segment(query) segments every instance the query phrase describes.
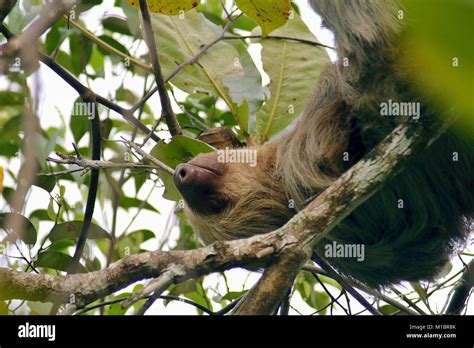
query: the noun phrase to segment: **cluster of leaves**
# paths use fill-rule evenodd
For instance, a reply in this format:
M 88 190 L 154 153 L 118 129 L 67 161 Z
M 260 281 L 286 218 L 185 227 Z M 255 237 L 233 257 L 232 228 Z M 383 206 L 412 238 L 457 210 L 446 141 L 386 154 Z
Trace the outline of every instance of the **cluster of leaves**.
M 166 84 L 173 96 L 177 93 L 185 97 L 174 98 L 180 107 L 177 118 L 185 134 L 169 141 L 161 141 L 150 151 L 153 155 L 172 167 L 212 148 L 195 138 L 205 129 L 218 126 L 229 127 L 243 141 L 250 135 L 263 143 L 289 125 L 301 112 L 322 68 L 329 61 L 326 54 L 298 15 L 298 9 L 287 0 L 254 2 L 241 0 L 232 5 L 233 18 L 226 35 L 234 37 L 220 40 L 194 63 L 188 65 Z M 39 175 L 34 185 L 49 194 L 48 207 L 17 216 L 23 221 L 23 233 L 18 235 L 7 222 L 11 213 L 7 212 L 13 196 L 17 176 L 14 170 L 22 156 L 22 117 L 25 99 L 30 93 L 25 74 L 12 68 L 8 76 L 8 88 L 0 90 L 0 156 L 6 160 L 5 175 L 13 184 L 4 185 L 2 166 L 1 189 L 6 208 L 0 218 L 4 246 L 21 244 L 20 250 L 29 250 L 19 259 L 9 259 L 10 266 L 16 269 L 54 274 L 67 270 L 81 229 L 84 211 L 83 199 L 73 202 L 66 192 L 76 186 L 84 196 L 88 188 L 87 176 L 71 173 L 55 177 Z M 90 85 L 108 76 L 123 81 L 118 89 L 107 91 L 108 98 L 126 108 L 137 104 L 151 85 L 151 71 L 147 56 L 136 56 L 144 46 L 141 30 L 141 18 L 136 0 L 114 1 L 115 14 L 100 14 L 100 26 L 92 31 L 87 27 L 88 14 L 103 4 L 101 0 L 82 0 L 68 16 L 55 23 L 43 37 L 40 49 L 76 77 Z M 229 13 L 218 0 L 198 1 L 165 1 L 155 0 L 148 3 L 152 14 L 152 24 L 155 34 L 160 61 L 165 79 L 180 65 L 193 58 L 205 46 L 219 36 L 230 19 Z M 166 187 L 164 198 L 177 201 L 180 197 L 167 174 L 160 174 L 160 179 L 145 171 L 129 170 L 102 174 L 97 201 L 104 207 L 133 212 L 133 219 L 143 210 L 160 213 L 152 204 L 137 197 L 138 193 L 150 179 Z M 164 230 L 127 230 L 120 233 L 94 219 L 79 272 L 88 272 L 100 269 L 127 255 L 143 251 L 141 244 L 165 234 Z M 37 156 L 39 174 L 67 170 L 66 166 L 58 165 L 53 168 L 45 159 L 55 152 L 76 154 L 69 142 L 73 139 L 81 156 L 91 158 L 90 123 L 87 117 L 76 114 L 80 97 L 71 106 L 71 115 L 65 115 L 57 111 L 60 123 L 41 131 Z M 129 161 L 128 150 L 115 141 L 119 135 L 136 136 L 136 129 L 101 106 L 100 113 L 103 142 L 102 157 L 115 162 Z M 181 295 L 211 310 L 213 301 L 224 305 L 242 295 L 246 291 L 230 291 L 210 299 L 202 278 L 169 288 L 169 295 Z M 20 33 L 41 9 L 41 1 L 21 0 L 5 20 L 12 32 Z M 199 245 L 182 213 L 178 211 L 180 233 L 176 240 L 162 244 L 169 248 L 195 248 Z M 150 128 L 154 126 L 158 114 L 146 103 L 136 114 Z M 262 47 L 260 63 L 269 79 L 267 84 L 261 83 L 264 78 L 249 50 L 251 43 L 259 43 Z M 131 77 L 143 78 L 144 90 L 141 95 L 125 82 Z M 119 305 L 114 304 L 103 309 L 104 313 L 115 314 L 125 313 Z M 311 41 L 314 45 L 294 40 L 274 40 L 264 38 L 271 35 Z M 135 195 L 125 192 L 121 188 L 129 181 L 135 185 Z M 48 308 L 33 305 L 29 307 L 31 313 L 46 313 Z M 238 38 L 252 35 L 252 40 Z M 312 294 L 300 290 L 307 298 Z M 128 294 L 122 293 L 116 298 L 124 298 Z M 1 306 L 7 312 L 8 302 Z
M 177 117 L 184 134 L 155 145 L 150 153 L 172 167 L 212 148 L 195 138 L 205 129 L 220 126 L 230 128 L 242 141 L 251 136 L 262 144 L 284 130 L 301 113 L 322 69 L 329 61 L 326 53 L 301 19 L 298 8 L 288 0 L 262 1 L 237 0 L 224 9 L 220 0 L 194 1 L 150 0 L 148 4 L 152 14 L 152 22 L 160 61 L 165 78 L 174 73 L 178 67 L 192 59 L 208 44 L 217 38 L 233 16 L 226 35 L 195 61 L 167 81 L 167 87 L 180 108 Z M 5 166 L 0 166 L 0 191 L 5 205 L 0 216 L 0 251 L 14 252 L 19 245 L 20 258 L 6 258 L 13 269 L 55 274 L 66 270 L 70 263 L 83 218 L 85 198 L 66 194 L 75 188 L 84 197 L 89 186 L 87 176 L 71 173 L 55 177 L 38 175 L 34 185 L 47 193 L 43 208 L 19 215 L 24 231 L 20 234 L 7 224 L 11 217 L 10 207 L 19 175 L 16 171 L 23 153 L 23 115 L 25 99 L 32 95 L 25 75 L 13 67 L 5 79 L 7 86 L 0 88 L 0 159 Z M 124 107 L 136 105 L 153 85 L 151 70 L 147 55 L 140 56 L 144 46 L 137 0 L 117 0 L 105 12 L 103 0 L 82 0 L 68 16 L 55 23 L 41 39 L 40 49 L 87 85 L 110 80 L 121 81 L 120 87 L 105 91 L 110 100 Z M 121 233 L 116 231 L 117 211 L 130 212 L 131 223 L 142 210 L 155 214 L 161 213 L 156 207 L 140 197 L 150 193 L 149 182 L 165 186 L 165 199 L 179 201 L 180 197 L 167 174 L 156 175 L 142 170 L 120 170 L 101 174 L 97 206 L 113 212 L 110 224 L 94 220 L 79 271 L 88 272 L 100 269 L 127 255 L 144 251 L 143 243 L 157 239 L 162 241 L 160 246 L 172 249 L 190 249 L 200 246 L 182 213 L 177 211 L 178 220 L 170 219 L 170 225 L 158 230 L 129 230 L 130 225 Z M 442 55 L 426 50 L 427 38 L 440 37 L 445 45 L 458 45 L 462 64 L 472 62 L 472 45 L 463 44 L 470 38 L 460 39 L 444 32 L 437 36 L 429 35 L 433 28 L 440 30 L 446 27 L 437 26 L 432 16 L 425 16 L 427 31 L 417 31 L 408 47 L 414 55 L 422 55 L 426 64 L 417 70 L 421 76 L 433 78 L 432 93 L 442 101 L 456 97 L 465 108 L 466 115 L 473 115 L 468 86 L 473 76 L 460 77 L 465 84 L 453 83 L 446 99 L 443 76 L 432 72 L 443 71 Z M 58 123 L 39 132 L 36 157 L 40 174 L 69 169 L 61 165 L 52 168 L 45 159 L 55 152 L 77 154 L 70 144 L 73 139 L 81 156 L 91 158 L 90 123 L 87 117 L 76 114 L 79 98 L 71 106 L 71 115 L 64 115 L 57 109 Z M 131 156 L 127 149 L 116 141 L 122 135 L 135 139 L 137 132 L 134 127 L 108 109 L 101 108 L 102 158 L 118 162 L 131 161 Z M 240 291 L 230 291 L 223 273 L 226 290 L 224 294 L 215 295 L 201 278 L 168 288 L 170 296 L 184 296 L 211 311 L 214 303 L 225 305 L 245 293 L 245 287 Z M 326 313 L 332 300 L 311 275 L 302 272 L 293 288 L 316 313 Z M 19 34 L 38 13 L 43 3 L 39 0 L 20 0 L 4 21 L 13 33 Z M 134 114 L 148 127 L 153 128 L 160 114 L 146 103 Z M 106 314 L 124 314 L 120 304 L 116 303 L 101 309 Z M 28 303 L 30 313 L 46 314 L 49 309 L 34 303 Z M 143 91 L 139 92 L 127 83 L 132 79 L 143 82 Z M 0 302 L 0 313 L 13 312 L 11 304 Z M 89 31 L 88 22 L 98 16 L 100 20 L 97 28 Z M 173 225 L 179 228 L 178 238 L 167 240 Z M 321 281 L 336 290 L 341 288 L 328 278 L 320 277 Z M 123 186 L 131 182 L 136 192 L 124 192 Z M 462 7 L 451 6 L 446 11 L 460 10 L 459 18 L 464 19 Z M 260 44 L 260 55 L 254 53 L 254 44 Z M 122 293 L 111 300 L 128 297 L 129 293 Z M 397 310 L 388 306 L 381 309 L 391 313 Z M 458 36 L 465 30 L 453 30 Z M 162 122 L 157 130 L 166 130 Z M 472 125 L 472 119 L 466 118 L 466 123 Z M 464 20 L 460 25 L 468 28 Z

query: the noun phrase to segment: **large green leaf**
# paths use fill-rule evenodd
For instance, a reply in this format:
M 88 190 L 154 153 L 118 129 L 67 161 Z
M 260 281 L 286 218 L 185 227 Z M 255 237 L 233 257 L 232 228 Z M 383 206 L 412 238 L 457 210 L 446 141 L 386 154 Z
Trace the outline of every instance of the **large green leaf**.
M 87 65 L 92 54 L 92 50 L 93 46 L 91 40 L 85 36 L 81 34 L 74 32 L 69 37 L 69 43 L 71 55 L 70 55 L 72 71 L 76 76 L 84 72 Z
M 131 197 L 127 197 L 123 195 L 120 198 L 119 206 L 127 210 L 131 208 L 136 208 L 140 207 L 143 203 L 141 199 Z M 154 212 L 159 213 L 159 211 L 149 203 L 147 201 L 143 206 L 143 208 Z
M 127 35 L 132 35 L 129 27 L 126 20 L 124 18 L 113 15 L 106 15 L 102 20 L 102 25 L 103 25 L 105 29 L 122 34 Z
M 31 245 L 35 245 L 37 238 L 37 233 L 36 229 L 32 223 L 25 217 L 19 214 L 15 213 L 0 213 L 0 229 L 7 230 L 14 233 L 25 243 Z M 16 229 L 12 230 L 13 226 L 12 225 L 12 219 L 18 219 L 20 223 L 21 228 L 20 230 Z
M 83 223 L 82 221 L 71 221 L 58 224 L 54 226 L 50 233 L 49 238 L 51 242 L 55 242 L 60 240 L 71 239 L 79 238 Z M 110 234 L 99 226 L 93 223 L 91 223 L 88 235 L 88 239 L 100 239 L 104 238 L 110 240 L 111 238 Z
M 152 23 L 155 34 L 162 67 L 165 77 L 170 75 L 179 65 L 188 61 L 199 53 L 204 46 L 214 40 L 223 29 L 213 24 L 197 11 L 193 10 L 188 12 L 183 16 L 169 16 L 152 14 Z M 234 46 L 229 43 L 220 41 L 200 57 L 198 62 L 187 66 L 170 81 L 183 91 L 191 93 L 197 90 L 209 93 L 223 99 L 230 109 L 234 117 L 238 119 L 238 112 L 236 105 L 231 96 L 240 91 L 233 91 L 234 85 L 224 83 L 224 78 L 244 76 L 245 72 L 241 64 L 236 64 L 237 60 L 245 61 Z
M 259 41 L 262 45 L 262 55 L 263 67 L 269 76 L 271 97 L 257 114 L 256 119 L 256 132 L 261 142 L 266 141 L 278 133 L 290 124 L 303 111 L 308 99 L 315 87 L 321 71 L 330 61 L 324 48 L 304 43 L 287 40 L 279 40 L 263 39 Z M 272 35 L 277 35 L 303 39 L 318 42 L 297 14 L 295 13 L 293 18 L 283 27 L 275 31 Z
M 423 95 L 430 98 L 430 101 L 436 103 L 448 110 L 447 117 L 454 110 L 462 118 L 464 130 L 474 136 L 474 104 L 473 100 L 474 90 L 474 41 L 472 21 L 474 14 L 474 2 L 464 0 L 418 0 L 403 2 L 410 20 L 404 36 L 401 59 L 401 63 L 410 68 L 409 76 Z
M 186 162 L 201 153 L 212 152 L 214 149 L 210 146 L 200 141 L 183 136 L 175 136 L 168 144 L 161 140 L 151 151 L 151 155 L 155 157 L 172 168 L 175 168 L 178 164 Z M 167 199 L 176 201 L 181 198 L 173 183 L 171 175 L 163 171 L 159 171 L 158 174 L 165 184 L 165 192 L 163 197 Z
M 248 120 L 249 114 L 255 114 L 261 107 L 265 98 L 265 97 L 262 85 L 262 77 L 243 42 L 238 41 L 231 42 L 240 54 L 240 58 L 234 61 L 234 64 L 240 64 L 245 74 L 236 77 L 234 76 L 224 77 L 223 82 L 229 89 L 229 94 L 235 104 L 235 108 L 238 112 L 239 123 L 241 126 L 243 131 L 248 132 Z
M 44 267 L 62 271 L 67 271 L 72 260 L 72 257 L 66 254 L 60 252 L 54 251 L 46 251 L 38 254 L 37 258 L 33 263 L 35 267 Z M 87 272 L 83 266 L 79 262 L 78 267 L 78 273 L 85 273 Z

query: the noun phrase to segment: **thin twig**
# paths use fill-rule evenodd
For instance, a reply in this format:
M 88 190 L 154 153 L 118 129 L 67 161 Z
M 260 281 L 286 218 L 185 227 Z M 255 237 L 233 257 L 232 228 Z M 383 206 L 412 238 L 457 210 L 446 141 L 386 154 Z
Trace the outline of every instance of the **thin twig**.
M 224 40 L 229 40 L 250 39 L 261 39 L 263 40 L 268 39 L 273 40 L 285 40 L 294 41 L 314 46 L 317 46 L 334 50 L 334 48 L 330 46 L 325 45 L 318 42 L 305 39 L 286 36 L 276 35 L 268 36 L 264 37 L 260 35 L 247 35 L 245 36 L 225 36 L 221 39 Z
M 170 175 L 174 175 L 174 169 L 173 169 L 157 159 L 146 152 L 136 144 L 130 141 L 129 141 L 122 137 L 122 138 L 125 143 L 126 144 L 132 148 L 139 154 L 144 158 L 148 160 L 154 164 L 162 170 L 170 174 Z
M 97 160 L 81 159 L 73 156 L 69 156 L 59 153 L 57 155 L 62 158 L 59 159 L 48 157 L 47 160 L 48 161 L 60 164 L 73 164 L 79 166 L 84 169 L 128 169 L 161 169 L 160 167 L 156 166 L 147 165 L 139 163 L 118 163 L 106 161 Z M 60 171 L 59 173 L 45 174 L 41 175 L 57 175 L 62 173 Z M 75 169 L 71 171 L 79 171 L 82 169 Z
M 155 78 L 160 98 L 162 111 L 167 123 L 169 131 L 172 136 L 182 134 L 181 128 L 172 109 L 171 103 L 168 95 L 163 76 L 158 54 L 156 48 L 156 43 L 151 24 L 151 21 L 146 0 L 139 0 L 145 34 L 145 41 L 147 44 Z

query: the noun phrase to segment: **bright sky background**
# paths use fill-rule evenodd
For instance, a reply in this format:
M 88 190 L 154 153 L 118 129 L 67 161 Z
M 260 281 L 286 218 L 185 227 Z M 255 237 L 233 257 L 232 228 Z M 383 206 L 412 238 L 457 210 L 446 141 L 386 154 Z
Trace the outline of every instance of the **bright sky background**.
M 36 79 L 40 82 L 38 115 L 43 129 L 60 124 L 61 120 L 60 114 L 63 114 L 67 125 L 72 106 L 77 97 L 76 92 L 48 68 L 42 65 L 38 72 L 30 80 Z M 162 188 L 156 188 L 148 201 L 160 211 L 161 215 L 144 210 L 133 223 L 129 231 L 141 229 L 151 229 L 160 234 L 164 232 L 167 221 L 175 204 L 162 198 Z M 306 0 L 295 0 L 301 10 L 302 17 L 310 29 L 318 38 L 321 43 L 328 45 L 333 45 L 333 37 L 332 33 L 320 27 L 321 19 L 309 9 Z M 91 31 L 97 33 L 100 27 L 100 18 L 105 14 L 122 14 L 120 10 L 113 7 L 114 0 L 104 0 L 103 4 L 95 7 L 81 17 Z M 90 87 L 95 91 L 104 96 L 121 85 L 123 76 L 118 78 L 111 75 L 112 66 L 106 58 L 106 75 L 104 79 L 97 79 L 92 82 Z M 234 291 L 242 291 L 242 285 L 246 279 L 247 288 L 259 278 L 259 274 L 237 269 L 226 272 L 229 283 L 230 289 Z M 158 301 L 148 310 L 147 314 L 195 314 L 196 310 L 191 306 L 174 301 L 164 308 L 163 301 Z M 45 209 L 49 201 L 48 193 L 34 186 L 28 198 L 25 211 L 26 215 L 37 209 Z M 110 230 L 112 212 L 110 207 L 104 207 L 97 203 L 94 218 L 103 228 Z M 125 80 L 125 86 L 140 95 L 143 88 L 143 79 L 127 73 Z M 122 210 L 118 215 L 117 234 L 122 233 L 137 210 L 131 209 L 129 214 Z M 70 204 L 77 203 L 83 205 L 77 186 L 66 183 L 62 184 L 67 187 L 66 198 Z M 304 303 L 296 292 L 291 303 L 303 314 L 309 314 L 315 311 Z M 150 99 L 148 103 L 155 112 L 155 116 L 160 114 L 160 105 L 157 94 Z M 260 45 L 253 44 L 250 51 L 260 69 L 259 63 Z M 433 302 L 433 307 L 440 306 L 444 304 L 447 293 L 440 291 L 437 299 Z M 139 197 L 144 199 L 153 185 L 151 181 L 144 185 L 139 193 Z M 156 250 L 159 240 L 154 239 L 144 244 L 145 248 L 149 250 Z M 122 190 L 130 196 L 135 192 L 132 182 L 128 182 Z M 207 277 L 206 283 L 212 285 L 217 283 L 218 274 Z M 363 308 L 353 299 L 350 304 L 355 313 Z M 19 160 L 9 163 L 13 172 L 18 172 Z M 46 231 L 51 227 L 52 223 L 41 223 L 41 231 Z M 73 138 L 69 131 L 66 147 L 72 149 L 71 145 Z M 86 136 L 79 144 L 86 145 L 88 140 Z M 6 80 L 0 76 L 0 89 Z M 474 306 L 471 302 L 469 312 L 474 314 Z M 459 269 L 460 265 L 459 261 L 455 260 L 455 269 Z M 337 57 L 332 51 L 328 50 L 333 60 Z M 142 45 L 137 52 L 144 53 L 145 49 Z M 5 261 L 0 256 L 0 266 L 5 265 Z M 11 180 L 5 182 L 6 186 L 13 186 Z M 179 107 L 174 103 L 173 108 L 179 113 Z M 0 158 L 0 165 L 5 167 L 6 163 Z M 173 231 L 172 238 L 176 238 L 178 231 Z M 342 310 L 336 309 L 334 313 L 343 314 Z M 164 138 L 168 137 L 167 132 L 159 135 Z M 101 180 L 101 185 L 107 185 L 106 180 Z M 185 94 L 178 94 L 178 98 L 182 98 Z M 337 297 L 338 291 L 334 290 L 333 294 Z M 0 199 L 0 207 L 5 203 Z M 120 118 L 116 113 L 113 117 Z M 264 82 L 268 82 L 268 76 Z M 292 309 L 290 313 L 296 313 Z

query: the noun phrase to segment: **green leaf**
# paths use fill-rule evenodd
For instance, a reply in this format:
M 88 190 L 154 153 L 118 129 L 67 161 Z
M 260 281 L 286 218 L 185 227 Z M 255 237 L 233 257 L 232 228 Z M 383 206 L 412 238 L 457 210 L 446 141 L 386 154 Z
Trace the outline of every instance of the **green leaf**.
M 52 251 L 63 252 L 65 253 L 68 249 L 69 248 L 76 245 L 76 241 L 72 239 L 63 239 L 65 240 L 60 240 L 50 244 L 47 249 L 48 251 Z
M 48 221 L 50 220 L 46 210 L 44 209 L 39 209 L 34 211 L 29 215 L 30 220 L 31 219 L 33 219 L 33 218 L 44 221 Z
M 135 187 L 136 192 L 138 193 L 143 185 L 144 185 L 149 176 L 145 173 L 136 173 L 138 174 L 134 174 L 133 176 Z
M 77 11 L 80 13 L 85 12 L 89 10 L 93 7 L 101 4 L 102 2 L 102 0 L 81 0 L 77 5 Z
M 82 99 L 83 98 L 77 98 L 73 105 L 73 108 L 71 112 L 70 123 L 70 129 L 73 135 L 75 143 L 78 144 L 79 142 L 90 129 L 90 121 L 86 115 L 82 111 L 86 109 L 82 106 L 86 105 Z M 79 113 L 78 110 L 83 110 Z
M 62 50 L 61 50 L 57 53 L 56 57 L 56 61 L 66 69 L 66 70 L 71 71 L 72 71 L 73 67 L 72 66 L 71 59 L 70 55 L 66 53 Z
M 231 301 L 235 300 L 246 294 L 248 291 L 249 290 L 245 290 L 243 291 L 229 291 L 226 295 L 222 297 L 222 300 L 226 300 Z
M 55 206 L 55 201 L 53 197 L 50 197 L 50 198 L 47 209 L 47 213 L 51 221 L 55 221 L 56 217 Z
M 195 157 L 199 154 L 204 153 L 212 152 L 214 149 L 210 146 L 200 141 L 182 136 L 175 136 L 167 145 L 164 141 L 160 141 L 151 151 L 151 155 L 158 159 L 172 168 L 175 168 L 178 164 L 186 162 Z M 158 174 L 165 184 L 165 192 L 163 196 L 166 199 L 178 201 L 181 197 L 180 195 L 174 186 L 171 175 L 162 171 L 158 171 Z
M 92 48 L 93 46 L 90 40 L 85 36 L 74 31 L 69 37 L 69 43 L 71 55 L 70 57 L 71 61 L 72 72 L 77 76 L 85 71 L 85 67 L 86 67 L 92 54 Z
M 120 198 L 119 205 L 120 207 L 125 209 L 127 210 L 131 208 L 139 208 L 143 203 L 143 201 L 137 198 L 129 197 L 122 195 Z M 143 206 L 143 208 L 152 211 L 159 213 L 159 211 L 149 203 L 147 201 Z
M 101 54 L 96 45 L 93 48 L 91 57 L 89 63 L 92 68 L 97 76 L 98 77 L 104 78 L 105 77 L 104 64 L 104 58 L 103 54 Z
M 221 33 L 222 29 L 213 24 L 197 11 L 193 10 L 185 14 L 184 18 L 154 14 L 151 16 L 152 24 L 156 37 L 160 60 L 164 76 L 168 76 L 181 64 L 193 58 L 207 44 L 211 42 Z M 235 103 L 230 95 L 229 87 L 224 84 L 223 77 L 236 77 L 243 76 L 244 70 L 241 65 L 235 64 L 236 59 L 242 60 L 239 53 L 231 43 L 220 41 L 199 58 L 199 63 L 188 65 L 170 81 L 176 86 L 187 93 L 198 91 L 210 93 L 223 99 L 232 113 L 236 117 Z
M 102 20 L 102 24 L 105 29 L 118 33 L 131 36 L 132 35 L 126 20 L 124 18 L 112 15 L 108 16 L 105 16 Z
M 242 15 L 230 26 L 233 28 L 251 32 L 257 25 L 257 23 L 247 16 L 246 15 Z
M 262 55 L 263 67 L 270 78 L 270 87 L 271 96 L 256 116 L 256 132 L 261 142 L 265 142 L 281 131 L 302 113 L 318 79 L 321 71 L 330 61 L 324 48 L 288 40 L 277 40 L 263 39 L 258 41 L 262 44 Z M 317 43 L 317 40 L 298 16 L 294 13 L 294 17 L 285 26 L 275 31 L 274 35 L 279 35 L 309 40 Z
M 9 106 L 16 106 L 23 105 L 25 100 L 24 96 L 20 93 L 12 91 L 9 91 L 4 90 L 0 91 L 0 99 L 2 107 Z
M 448 2 L 443 0 L 428 0 L 408 1 L 404 0 L 403 5 L 406 15 L 410 19 L 403 38 L 403 53 L 400 57 L 401 63 L 409 68 L 410 72 L 408 76 L 412 81 L 417 89 L 432 102 L 444 108 L 447 116 L 454 112 L 460 115 L 464 127 L 463 132 L 470 132 L 470 136 L 474 136 L 474 104 L 472 99 L 474 82 L 474 45 L 472 33 L 472 19 L 474 15 L 474 7 L 471 1 L 461 0 L 453 0 Z
M 100 39 L 116 49 L 129 56 L 130 56 L 130 53 L 126 47 L 116 40 L 110 36 L 105 34 L 98 37 Z M 105 56 L 107 55 L 111 55 L 111 52 L 107 50 L 100 46 L 97 46 L 98 50 Z
M 223 80 L 224 85 L 229 88 L 229 94 L 235 104 L 235 108 L 237 112 L 238 119 L 243 131 L 247 133 L 248 129 L 249 114 L 255 114 L 261 107 L 265 98 L 265 97 L 262 85 L 262 79 L 261 75 L 249 53 L 246 46 L 241 41 L 235 41 L 230 43 L 235 47 L 239 54 L 239 58 L 234 60 L 234 64 L 239 65 L 243 70 L 243 75 L 224 77 Z
M 33 185 L 41 188 L 48 192 L 51 192 L 54 188 L 56 184 L 56 180 L 54 177 L 50 176 L 41 175 L 37 175 L 33 184 Z
M 61 271 L 67 271 L 72 261 L 72 257 L 66 254 L 60 252 L 54 251 L 46 251 L 39 253 L 37 259 L 32 263 L 36 267 L 42 267 L 49 268 Z M 78 273 L 87 273 L 86 269 L 79 263 L 77 269 Z
M 107 315 L 124 315 L 128 309 L 129 308 L 123 308 L 122 306 L 122 302 L 118 302 L 120 303 L 114 303 L 107 307 L 106 311 Z M 127 297 L 131 295 L 130 293 L 122 293 L 122 294 L 115 295 L 113 299 L 122 299 Z
M 425 289 L 418 283 L 414 282 L 410 282 L 410 283 L 412 287 L 418 295 L 419 295 L 423 302 L 426 302 L 427 298 L 427 294 Z
M 57 224 L 51 231 L 49 237 L 50 241 L 53 242 L 66 239 L 72 239 L 79 238 L 83 223 L 82 221 L 71 221 Z M 101 239 L 103 238 L 111 240 L 110 234 L 99 226 L 91 222 L 91 224 L 88 235 L 88 239 Z
M 148 6 L 150 12 L 161 13 L 167 15 L 178 15 L 182 13 L 186 12 L 194 8 L 200 4 L 200 0 L 147 0 Z M 139 0 L 126 0 L 129 4 L 135 7 L 139 8 Z
M 70 33 L 65 26 L 65 21 L 59 21 L 54 24 L 51 28 L 46 36 L 45 43 L 45 48 L 48 55 L 52 54 L 55 49 L 59 48 L 64 41 Z
M 9 313 L 8 306 L 4 301 L 0 301 L 0 315 L 8 315 Z
M 154 238 L 155 234 L 151 231 L 146 229 L 132 232 L 128 234 L 120 236 L 117 241 L 115 248 L 113 260 L 117 260 L 122 258 L 128 255 L 139 253 L 144 251 L 140 247 L 140 245 L 150 239 Z
M 35 245 L 37 238 L 37 233 L 36 229 L 32 223 L 25 217 L 19 214 L 15 213 L 0 213 L 0 228 L 14 233 L 25 243 L 29 245 Z M 11 225 L 12 219 L 18 219 L 20 223 L 21 229 L 13 229 L 13 226 Z
M 257 1 L 251 0 L 236 0 L 235 2 L 239 9 L 260 25 L 264 36 L 276 29 L 284 25 L 287 21 L 289 17 L 291 9 L 291 4 L 290 0 L 261 0 Z
M 378 308 L 381 313 L 385 315 L 391 315 L 399 311 L 399 309 L 391 305 L 383 305 Z
M 3 191 L 1 192 L 2 196 L 9 205 L 13 204 L 12 203 L 12 200 L 14 192 L 14 191 L 12 188 L 8 187 L 3 187 Z

